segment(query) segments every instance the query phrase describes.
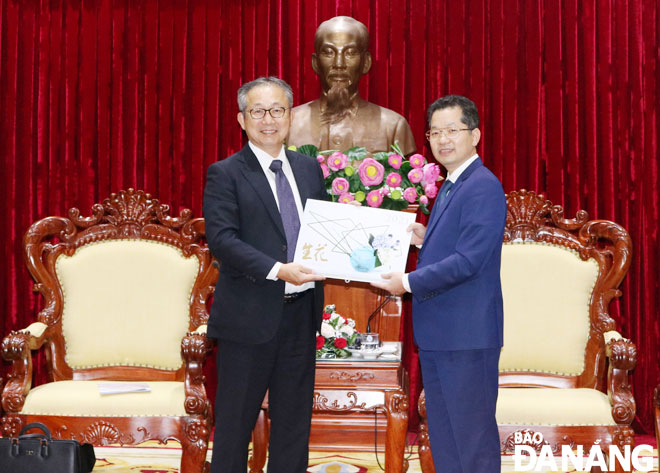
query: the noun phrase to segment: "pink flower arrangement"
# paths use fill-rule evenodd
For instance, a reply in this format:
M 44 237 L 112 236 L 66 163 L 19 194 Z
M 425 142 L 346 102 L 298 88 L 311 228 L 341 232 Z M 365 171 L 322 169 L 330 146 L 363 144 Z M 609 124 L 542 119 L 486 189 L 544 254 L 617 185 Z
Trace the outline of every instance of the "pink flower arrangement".
M 363 160 L 358 169 L 358 174 L 362 183 L 366 186 L 377 186 L 383 181 L 384 173 L 384 166 L 374 159 L 372 158 L 367 158 Z
M 355 199 L 354 195 L 349 192 L 345 192 L 339 196 L 339 200 L 338 201 L 342 203 L 348 203 L 354 201 Z
M 340 152 L 335 152 L 329 156 L 327 160 L 327 164 L 329 169 L 336 172 L 343 169 L 347 166 L 348 162 L 348 157 L 344 154 Z
M 426 164 L 426 160 L 423 155 L 416 153 L 418 154 L 413 154 L 409 159 L 410 163 L 413 168 L 421 168 Z
M 366 200 L 368 205 L 371 207 L 376 208 L 380 207 L 383 201 L 383 197 L 380 191 L 378 190 L 373 190 L 367 194 Z
M 423 172 L 418 168 L 413 168 L 408 174 L 408 179 L 409 179 L 411 183 L 415 184 L 420 183 L 423 177 Z
M 335 151 L 319 151 L 314 145 L 305 145 L 298 147 L 297 151 L 312 157 L 318 162 L 322 169 L 327 191 L 332 201 L 346 203 L 356 201 L 363 205 L 395 210 L 404 210 L 412 204 L 418 204 L 423 213 L 429 214 L 427 206 L 429 199 L 438 192 L 433 189 L 439 177 L 439 166 L 434 163 L 428 163 L 422 154 L 414 154 L 409 158 L 405 158 L 399 146 L 394 144 L 391 151 L 368 153 L 364 147 L 355 147 L 343 152 Z
M 437 186 L 433 183 L 425 186 L 424 191 L 425 191 L 425 195 L 429 198 L 434 198 L 437 196 L 438 190 Z
M 434 163 L 427 163 L 423 168 L 423 174 L 422 185 L 426 186 L 430 184 L 434 184 L 438 179 L 440 175 L 440 169 L 438 165 Z
M 417 199 L 418 196 L 417 191 L 415 187 L 409 187 L 404 190 L 403 194 L 403 198 L 410 203 L 415 203 Z
M 332 190 L 333 194 L 337 195 L 341 195 L 345 193 L 349 190 L 350 186 L 348 180 L 342 177 L 338 177 L 333 180 L 332 185 Z
M 399 187 L 402 181 L 402 178 L 400 174 L 395 172 L 389 173 L 386 179 L 386 183 L 391 187 Z
M 403 162 L 403 158 L 401 155 L 397 154 L 391 154 L 388 158 L 388 162 L 392 168 L 396 169 L 396 170 L 400 169 L 401 166 Z

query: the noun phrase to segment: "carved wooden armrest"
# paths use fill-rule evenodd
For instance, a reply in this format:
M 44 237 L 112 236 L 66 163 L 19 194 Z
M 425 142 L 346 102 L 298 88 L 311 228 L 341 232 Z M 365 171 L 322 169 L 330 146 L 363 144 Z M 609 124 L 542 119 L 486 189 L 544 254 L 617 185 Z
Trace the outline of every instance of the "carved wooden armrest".
M 182 340 L 181 351 L 185 366 L 185 379 L 184 383 L 185 397 L 185 408 L 187 413 L 191 415 L 200 415 L 207 416 L 211 410 L 211 405 L 207 398 L 204 384 L 205 378 L 203 374 L 203 365 L 207 355 L 208 355 L 213 347 L 213 341 L 206 337 L 206 333 L 205 326 L 200 326 L 196 331 L 188 333 Z
M 630 424 L 634 418 L 636 410 L 636 404 L 629 385 L 628 378 L 629 373 L 636 365 L 637 352 L 635 344 L 629 340 L 623 338 L 616 331 L 612 337 L 612 332 L 608 332 L 604 335 L 606 342 L 606 354 L 609 360 L 608 373 L 608 395 L 612 408 L 612 414 L 615 421 L 619 424 Z
M 41 348 L 47 338 L 48 326 L 40 322 L 36 322 L 24 329 L 17 331 L 11 331 L 9 335 L 4 338 L 1 345 L 2 355 L 4 359 L 12 362 L 12 367 L 5 387 L 2 393 L 2 406 L 5 412 L 19 412 L 22 408 L 32 383 L 32 359 L 30 351 Z

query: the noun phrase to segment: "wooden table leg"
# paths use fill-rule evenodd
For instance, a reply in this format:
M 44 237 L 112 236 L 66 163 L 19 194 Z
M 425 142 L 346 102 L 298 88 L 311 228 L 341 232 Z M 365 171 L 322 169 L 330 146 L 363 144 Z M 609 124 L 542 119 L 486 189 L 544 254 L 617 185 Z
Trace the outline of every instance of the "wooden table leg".
M 385 402 L 387 422 L 386 434 L 385 473 L 406 473 L 408 466 L 408 462 L 404 459 L 408 424 L 408 397 L 405 393 L 389 391 L 385 393 Z
M 252 436 L 253 445 L 252 446 L 252 454 L 249 460 L 249 473 L 263 473 L 263 469 L 266 462 L 269 438 L 269 424 L 266 409 L 262 408 L 260 411 Z

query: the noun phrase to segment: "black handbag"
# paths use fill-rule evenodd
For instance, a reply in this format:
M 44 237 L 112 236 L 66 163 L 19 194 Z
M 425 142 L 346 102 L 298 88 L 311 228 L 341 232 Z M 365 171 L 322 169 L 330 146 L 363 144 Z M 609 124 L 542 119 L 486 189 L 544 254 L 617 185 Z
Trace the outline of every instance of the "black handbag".
M 81 444 L 74 440 L 52 440 L 50 430 L 43 423 L 30 423 L 21 430 L 17 438 L 0 438 L 0 472 L 15 473 L 88 473 L 92 471 L 96 460 L 92 444 Z M 32 434 L 25 434 L 31 428 L 38 428 L 44 433 Z

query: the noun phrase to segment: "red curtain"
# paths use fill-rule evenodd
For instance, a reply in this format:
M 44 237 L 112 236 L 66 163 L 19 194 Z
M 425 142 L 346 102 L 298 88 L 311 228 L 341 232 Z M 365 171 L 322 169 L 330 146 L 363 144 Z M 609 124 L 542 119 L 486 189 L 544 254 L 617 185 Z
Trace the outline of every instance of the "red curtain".
M 487 165 L 501 178 L 506 192 L 522 188 L 543 192 L 571 216 L 583 208 L 594 218 L 614 220 L 628 229 L 634 241 L 633 263 L 613 311 L 625 334 L 638 344 L 638 365 L 632 376 L 640 431 L 651 429 L 651 388 L 660 381 L 658 303 L 659 162 L 660 8 L 656 0 L 472 0 L 459 2 L 448 0 L 225 0 L 0 0 L 0 219 L 4 264 L 0 272 L 1 334 L 30 324 L 39 305 L 22 260 L 21 237 L 31 222 L 46 215 L 62 215 L 74 205 L 87 215 L 92 204 L 123 188 L 140 187 L 172 206 L 175 212 L 188 206 L 199 216 L 207 166 L 241 148 L 243 138 L 236 120 L 235 92 L 241 83 L 261 75 L 278 75 L 292 84 L 297 104 L 317 98 L 320 85 L 310 66 L 314 31 L 321 21 L 339 14 L 354 16 L 369 26 L 374 67 L 360 84 L 363 97 L 402 113 L 409 120 L 419 147 L 431 158 L 424 145 L 425 107 L 441 94 L 454 93 L 471 96 L 481 111 L 483 138 L 480 150 Z M 405 334 L 409 370 L 414 382 L 419 378 L 408 322 Z M 47 377 L 42 364 L 38 364 L 37 380 Z M 420 387 L 413 383 L 413 397 Z

